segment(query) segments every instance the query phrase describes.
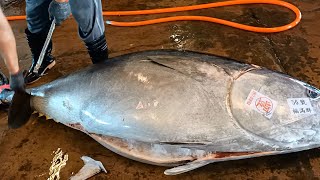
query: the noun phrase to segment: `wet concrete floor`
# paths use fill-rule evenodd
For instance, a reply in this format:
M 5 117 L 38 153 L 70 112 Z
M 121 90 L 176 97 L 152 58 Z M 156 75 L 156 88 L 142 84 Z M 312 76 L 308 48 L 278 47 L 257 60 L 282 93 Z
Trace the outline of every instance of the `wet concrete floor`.
M 109 172 L 97 175 L 91 179 L 320 179 L 320 157 L 318 149 L 284 155 L 212 164 L 188 173 L 176 176 L 164 176 L 163 171 L 167 168 L 143 164 L 120 156 L 108 150 L 84 134 L 49 120 L 49 121 L 33 115 L 29 124 L 17 130 L 7 130 L 7 113 L 2 111 L 0 115 L 0 179 L 47 179 L 52 157 L 52 152 L 60 148 L 69 154 L 69 159 L 66 166 L 61 172 L 62 179 L 66 179 L 79 170 L 83 165 L 81 156 L 86 155 L 102 162 Z M 154 49 L 170 49 L 191 50 L 229 57 L 243 62 L 252 63 L 286 73 L 320 88 L 320 33 L 320 1 L 308 0 L 301 1 L 295 0 L 291 2 L 300 8 L 303 16 L 302 21 L 296 28 L 285 32 L 273 34 L 261 34 L 248 32 L 220 25 L 201 22 L 174 22 L 140 27 L 126 28 L 107 26 L 106 34 L 111 57 L 133 52 Z M 57 27 L 53 37 L 54 43 L 54 54 L 57 64 L 50 73 L 32 86 L 36 86 L 53 80 L 89 65 L 90 61 L 87 52 L 77 34 L 77 27 L 74 19 L 70 18 L 61 27 Z M 173 15 L 205 15 L 217 17 L 257 26 L 276 26 L 286 24 L 294 18 L 293 14 L 288 10 L 267 5 L 252 5 L 248 6 L 237 6 L 180 13 L 173 13 Z M 103 10 L 132 10 L 179 6 L 212 2 L 216 0 L 174 0 L 150 1 L 136 0 L 132 1 L 122 0 L 103 1 Z M 31 62 L 31 56 L 23 33 L 26 26 L 26 21 L 16 21 L 10 23 L 16 37 L 21 68 L 27 69 Z M 6 15 L 12 15 L 25 14 L 23 0 L 12 3 L 9 1 L 3 2 Z M 151 15 L 140 17 L 112 17 L 113 20 L 135 21 L 145 18 L 163 17 L 167 15 Z M 1 60 L 1 71 L 7 74 L 7 70 Z

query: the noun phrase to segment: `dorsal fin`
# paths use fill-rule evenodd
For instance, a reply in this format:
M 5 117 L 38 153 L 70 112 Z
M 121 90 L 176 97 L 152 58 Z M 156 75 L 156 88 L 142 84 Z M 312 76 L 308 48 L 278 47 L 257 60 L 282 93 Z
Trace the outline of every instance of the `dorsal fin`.
M 190 66 L 187 64 L 192 64 L 192 61 L 183 57 L 180 57 L 178 58 L 174 56 L 158 56 L 154 55 L 156 56 L 148 56 L 148 59 L 152 62 L 162 66 L 164 66 L 168 68 L 173 69 L 181 73 L 186 75 L 190 75 L 192 71 L 196 71 L 196 69 L 194 66 Z
M 223 68 L 220 67 L 212 63 L 209 63 L 205 61 L 201 61 L 201 59 L 199 58 L 193 58 L 191 59 L 187 57 L 180 57 L 178 58 L 174 56 L 168 56 L 170 55 L 166 56 L 148 56 L 148 59 L 155 63 L 175 70 L 194 79 L 202 81 L 204 77 L 208 78 L 209 77 L 216 73 L 226 73 Z

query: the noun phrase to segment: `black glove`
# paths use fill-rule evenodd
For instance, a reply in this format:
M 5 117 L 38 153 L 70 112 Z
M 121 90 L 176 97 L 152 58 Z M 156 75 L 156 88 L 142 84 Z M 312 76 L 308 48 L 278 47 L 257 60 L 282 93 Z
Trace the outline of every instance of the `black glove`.
M 49 15 L 51 20 L 55 19 L 56 23 L 56 25 L 59 25 L 71 15 L 71 9 L 69 3 L 70 2 L 62 2 L 64 3 L 57 2 L 54 0 L 52 0 L 52 1 L 49 6 Z
M 18 72 L 17 74 L 11 74 L 10 77 L 10 88 L 15 91 L 24 92 L 25 90 L 25 85 L 24 78 L 22 72 Z

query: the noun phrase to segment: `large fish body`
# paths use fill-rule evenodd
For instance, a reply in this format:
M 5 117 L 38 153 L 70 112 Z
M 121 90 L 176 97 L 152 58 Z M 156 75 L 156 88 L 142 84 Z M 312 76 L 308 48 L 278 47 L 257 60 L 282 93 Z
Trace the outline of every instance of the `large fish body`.
M 179 174 L 205 165 L 214 162 L 293 152 L 314 148 L 320 146 L 320 91 L 314 87 L 283 74 L 252 65 L 240 63 L 226 58 L 192 52 L 166 51 L 149 51 L 125 55 L 113 58 L 108 63 L 91 66 L 42 86 L 30 89 L 32 95 L 31 102 L 33 109 L 61 123 L 84 132 L 109 149 L 128 158 L 147 163 L 166 166 L 178 166 L 165 172 L 167 174 Z

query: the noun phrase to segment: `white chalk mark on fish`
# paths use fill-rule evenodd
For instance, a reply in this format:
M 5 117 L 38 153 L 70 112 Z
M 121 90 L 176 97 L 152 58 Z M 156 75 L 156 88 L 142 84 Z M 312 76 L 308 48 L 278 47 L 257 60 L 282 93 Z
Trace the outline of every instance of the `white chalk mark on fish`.
M 110 125 L 110 123 L 106 122 L 96 118 L 94 115 L 87 111 L 82 111 L 83 113 L 84 114 L 91 119 L 101 124 L 108 125 Z
M 136 107 L 137 111 L 139 109 L 143 109 L 144 107 L 141 101 L 139 101 L 138 105 Z
M 159 103 L 157 100 L 154 100 L 153 103 L 154 107 L 157 107 Z
M 148 77 L 144 76 L 142 73 L 138 73 L 133 75 L 139 79 L 137 80 L 143 83 L 148 83 Z

